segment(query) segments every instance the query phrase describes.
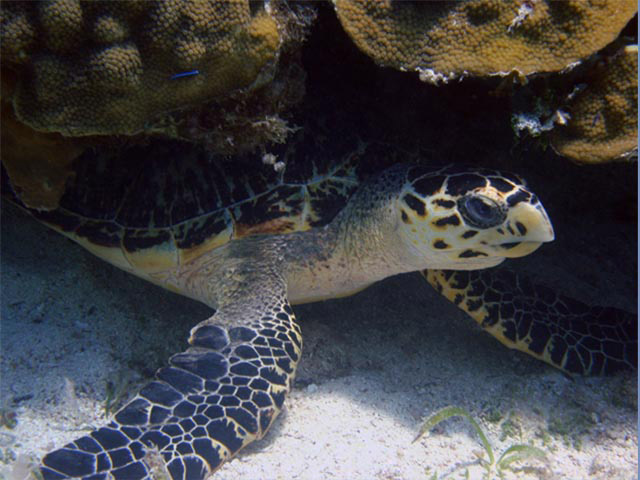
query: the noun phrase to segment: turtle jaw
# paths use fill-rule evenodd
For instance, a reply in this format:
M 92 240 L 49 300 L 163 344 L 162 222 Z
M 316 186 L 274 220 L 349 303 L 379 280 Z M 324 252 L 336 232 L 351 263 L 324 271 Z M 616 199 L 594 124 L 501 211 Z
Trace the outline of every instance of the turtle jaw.
M 522 257 L 528 255 L 538 249 L 542 244 L 542 242 L 519 242 L 515 243 L 509 243 L 498 246 L 497 251 L 499 256 L 505 258 L 515 258 Z
M 528 255 L 535 251 L 544 243 L 552 242 L 555 238 L 554 229 L 544 208 L 540 203 L 531 204 L 523 203 L 512 208 L 503 227 L 499 231 L 501 236 L 491 243 L 494 251 L 494 255 L 506 258 L 516 258 Z
M 505 228 L 509 233 L 514 232 L 510 240 L 505 242 L 504 240 L 494 247 L 497 255 L 507 258 L 516 258 L 528 255 L 538 249 L 544 243 L 552 242 L 555 238 L 554 229 L 544 208 L 540 203 L 532 204 L 524 203 L 513 208 L 509 215 L 505 224 Z
M 511 219 L 511 224 L 516 226 L 516 227 L 522 235 L 522 241 L 545 243 L 553 241 L 555 237 L 554 229 L 544 207 L 538 202 L 534 204 L 525 203 L 514 206 L 508 218 L 508 223 Z M 520 230 L 523 226 L 525 228 L 524 233 Z

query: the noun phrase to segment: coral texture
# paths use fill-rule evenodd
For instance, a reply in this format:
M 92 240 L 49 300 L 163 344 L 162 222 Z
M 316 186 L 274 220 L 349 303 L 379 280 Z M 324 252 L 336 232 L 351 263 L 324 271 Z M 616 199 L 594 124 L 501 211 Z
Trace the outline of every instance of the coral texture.
M 219 2 L 192 0 L 135 1 L 108 1 L 52 0 L 45 2 L 3 2 L 1 12 L 2 64 L 18 73 L 18 82 L 13 102 L 17 118 L 37 130 L 58 132 L 70 136 L 101 134 L 132 134 L 166 128 L 167 113 L 248 91 L 263 85 L 271 79 L 281 43 L 281 36 L 276 20 L 264 3 L 241 0 Z
M 359 48 L 380 64 L 403 70 L 419 71 L 422 80 L 436 83 L 467 75 L 507 74 L 513 71 L 526 75 L 537 72 L 558 71 L 588 56 L 613 41 L 638 9 L 634 0 L 569 0 L 565 1 L 521 0 L 510 2 L 499 0 L 479 0 L 436 2 L 408 2 L 393 0 L 334 0 L 335 9 L 343 26 Z
M 551 133 L 551 144 L 557 152 L 576 161 L 586 163 L 597 163 L 626 158 L 628 154 L 637 149 L 638 123 L 638 50 L 637 46 L 627 46 L 617 51 L 612 57 L 603 59 L 594 69 L 585 88 L 575 96 L 567 107 L 570 118 L 565 126 L 557 126 Z

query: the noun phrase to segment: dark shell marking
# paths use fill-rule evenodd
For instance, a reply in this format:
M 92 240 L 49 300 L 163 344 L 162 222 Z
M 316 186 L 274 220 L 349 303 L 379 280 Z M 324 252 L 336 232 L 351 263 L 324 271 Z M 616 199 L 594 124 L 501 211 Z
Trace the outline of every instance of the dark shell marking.
M 454 226 L 459 226 L 461 223 L 460 217 L 456 214 L 452 214 L 452 215 L 446 217 L 440 218 L 432 223 L 436 226 L 441 227 L 445 227 L 449 225 Z
M 479 175 L 471 174 L 462 174 L 458 175 L 453 175 L 447 179 L 446 190 L 447 194 L 456 197 L 477 189 L 486 187 L 487 183 L 487 179 Z
M 442 175 L 436 175 L 434 176 L 425 176 L 413 182 L 413 187 L 415 191 L 419 194 L 423 196 L 430 196 L 435 194 L 439 192 L 443 187 L 446 177 Z
M 502 193 L 506 193 L 510 192 L 516 188 L 514 184 L 502 178 L 498 177 L 489 177 L 490 185 L 497 190 Z
M 531 199 L 531 194 L 523 189 L 518 189 L 516 192 L 508 196 L 506 200 L 509 207 L 512 207 L 517 204 L 521 202 L 529 202 Z
M 434 248 L 439 249 L 445 249 L 449 248 L 449 245 L 444 241 L 440 239 L 436 240 L 433 243 Z
M 455 207 L 456 206 L 456 202 L 452 200 L 447 200 L 439 198 L 437 198 L 432 201 L 433 205 L 447 209 L 451 209 Z
M 406 203 L 408 207 L 415 211 L 418 216 L 423 217 L 426 215 L 426 208 L 424 202 L 418 198 L 411 194 L 405 194 L 402 199 Z
M 100 255 L 124 268 L 151 271 L 189 260 L 203 252 L 248 235 L 287 233 L 324 225 L 332 220 L 356 189 L 360 181 L 374 170 L 389 166 L 357 161 L 365 149 L 346 145 L 340 161 L 317 154 L 313 158 L 283 149 L 278 155 L 287 165 L 285 171 L 277 172 L 272 166 L 263 164 L 258 155 L 247 155 L 230 162 L 189 145 L 170 141 L 154 143 L 151 147 L 136 146 L 100 154 L 88 151 L 74 163 L 76 177 L 68 187 L 56 211 L 31 213 L 41 220 L 87 246 L 107 247 Z

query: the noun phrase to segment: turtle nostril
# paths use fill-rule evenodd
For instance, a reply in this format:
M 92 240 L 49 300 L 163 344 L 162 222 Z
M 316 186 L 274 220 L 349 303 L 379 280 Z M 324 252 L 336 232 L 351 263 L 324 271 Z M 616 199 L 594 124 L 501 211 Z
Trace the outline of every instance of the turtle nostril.
M 516 227 L 521 236 L 522 236 L 526 235 L 527 231 L 527 229 L 524 224 L 518 221 L 515 224 Z

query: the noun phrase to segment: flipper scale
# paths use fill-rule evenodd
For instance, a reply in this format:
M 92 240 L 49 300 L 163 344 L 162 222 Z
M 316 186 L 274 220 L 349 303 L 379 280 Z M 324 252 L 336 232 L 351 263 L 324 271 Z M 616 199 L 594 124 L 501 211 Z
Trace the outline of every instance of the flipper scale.
M 598 375 L 615 373 L 620 370 L 637 369 L 637 345 L 638 333 L 637 318 L 634 314 L 612 307 L 590 306 L 569 297 L 561 295 L 549 288 L 534 284 L 528 279 L 503 269 L 492 269 L 481 271 L 461 271 L 427 270 L 422 272 L 429 283 L 439 292 L 472 317 L 480 326 L 506 346 L 529 354 L 571 374 Z
M 300 355 L 302 343 L 300 332 L 284 292 L 284 284 L 272 278 L 259 293 L 240 297 L 244 305 L 229 303 L 221 307 L 215 314 L 192 329 L 189 349 L 170 358 L 169 365 L 160 369 L 155 378 L 115 415 L 111 423 L 45 456 L 40 471 L 45 479 L 85 478 L 148 479 L 164 467 L 172 479 L 204 479 L 249 443 L 264 435 L 282 408 L 285 394 L 289 391 Z

